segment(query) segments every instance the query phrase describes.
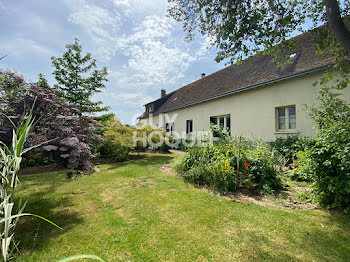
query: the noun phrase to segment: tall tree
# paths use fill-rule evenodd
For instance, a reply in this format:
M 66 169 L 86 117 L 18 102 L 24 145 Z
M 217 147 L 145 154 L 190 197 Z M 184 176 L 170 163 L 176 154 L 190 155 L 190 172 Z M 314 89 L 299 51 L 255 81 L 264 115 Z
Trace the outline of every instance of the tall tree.
M 61 58 L 51 57 L 52 64 L 55 69 L 53 73 L 57 82 L 56 88 L 62 91 L 60 96 L 70 104 L 76 107 L 81 113 L 92 113 L 106 111 L 109 107 L 101 107 L 102 101 L 95 102 L 91 101 L 91 97 L 96 93 L 101 92 L 105 85 L 107 73 L 107 68 L 97 69 L 96 63 L 96 59 L 93 59 L 90 53 L 82 54 L 82 46 L 76 37 L 74 43 L 66 45 L 66 51 Z
M 313 23 L 312 29 L 326 23 L 328 24 L 322 28 L 329 32 L 335 41 L 328 41 L 329 46 L 325 46 L 325 43 L 321 43 L 323 47 L 328 47 L 332 44 L 336 43 L 342 47 L 345 54 L 350 55 L 350 33 L 345 21 L 344 17 L 350 14 L 349 5 L 349 1 L 344 0 L 340 1 L 334 0 L 214 0 L 210 1 L 204 0 L 168 0 L 169 4 L 168 13 L 178 21 L 182 22 L 184 29 L 187 33 L 187 39 L 191 41 L 197 28 L 201 34 L 207 35 L 212 39 L 212 43 L 219 49 L 216 59 L 217 63 L 227 58 L 232 62 L 240 61 L 245 57 L 253 54 L 259 51 L 268 50 L 277 44 L 285 42 L 296 31 L 303 32 L 303 25 L 308 21 Z

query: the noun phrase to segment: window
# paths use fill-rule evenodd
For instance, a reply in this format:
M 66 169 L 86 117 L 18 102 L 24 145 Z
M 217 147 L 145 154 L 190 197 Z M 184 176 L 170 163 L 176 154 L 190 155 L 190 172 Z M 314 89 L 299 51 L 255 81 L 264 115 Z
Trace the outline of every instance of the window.
M 153 105 L 150 105 L 146 107 L 146 111 L 149 113 L 152 113 L 153 111 Z
M 277 131 L 291 130 L 295 130 L 296 128 L 296 108 L 294 104 L 293 106 L 281 107 L 276 108 L 276 122 L 277 120 L 276 127 Z
M 173 123 L 171 123 L 170 132 L 173 137 L 175 135 L 174 131 L 175 133 L 175 124 Z
M 193 120 L 187 120 L 186 123 L 186 134 L 191 134 L 193 131 Z
M 165 126 L 165 131 L 171 134 L 172 135 L 173 135 L 175 130 L 175 126 L 174 123 L 166 123 Z
M 210 120 L 211 124 L 216 125 L 222 128 L 228 132 L 230 132 L 231 127 L 230 116 L 231 115 L 226 115 L 222 116 L 218 116 L 210 117 Z

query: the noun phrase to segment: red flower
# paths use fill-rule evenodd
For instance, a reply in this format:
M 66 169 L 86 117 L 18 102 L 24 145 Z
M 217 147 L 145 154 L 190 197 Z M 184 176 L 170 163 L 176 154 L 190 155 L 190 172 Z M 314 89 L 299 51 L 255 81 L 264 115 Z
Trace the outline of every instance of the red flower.
M 247 167 L 251 165 L 250 164 L 246 163 L 243 164 Z

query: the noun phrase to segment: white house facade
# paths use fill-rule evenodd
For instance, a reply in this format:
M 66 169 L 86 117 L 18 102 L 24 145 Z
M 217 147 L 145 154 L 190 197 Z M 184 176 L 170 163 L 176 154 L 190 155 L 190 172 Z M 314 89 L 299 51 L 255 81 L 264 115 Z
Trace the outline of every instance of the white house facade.
M 161 98 L 145 105 L 145 113 L 139 117 L 141 123 L 163 129 L 178 137 L 185 138 L 195 133 L 210 130 L 210 124 L 215 124 L 224 128 L 233 136 L 243 136 L 251 138 L 259 138 L 269 141 L 273 141 L 279 136 L 297 135 L 302 136 L 310 136 L 314 134 L 313 123 L 305 106 L 316 103 L 315 99 L 318 94 L 319 86 L 313 86 L 332 62 L 332 57 L 328 54 L 317 54 L 313 46 L 311 33 L 307 33 L 295 38 L 295 48 L 291 50 L 286 50 L 288 62 L 283 67 L 278 67 L 271 56 L 265 55 L 257 55 L 245 60 L 242 64 L 230 66 L 211 75 L 203 77 L 197 81 L 168 94 L 162 89 Z M 345 89 L 343 93 L 345 99 L 350 102 L 350 89 Z

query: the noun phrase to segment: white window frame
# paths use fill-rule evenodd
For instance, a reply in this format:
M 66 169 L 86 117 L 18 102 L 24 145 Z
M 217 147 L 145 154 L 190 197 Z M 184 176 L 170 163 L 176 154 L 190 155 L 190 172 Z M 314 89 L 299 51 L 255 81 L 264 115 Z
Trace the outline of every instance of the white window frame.
M 296 105 L 289 105 L 285 106 L 275 107 L 275 128 L 276 132 L 296 132 L 297 130 L 297 120 Z M 279 126 L 279 109 L 284 109 L 285 111 L 285 127 L 284 129 L 280 129 Z M 295 128 L 290 128 L 289 112 L 289 108 L 291 108 L 294 107 L 295 111 Z
M 229 133 L 231 133 L 231 127 L 232 129 L 231 122 L 231 115 L 229 114 L 225 114 L 227 115 L 212 116 L 209 118 L 215 118 L 216 120 L 217 125 L 216 123 L 216 125 L 220 127 L 220 122 L 219 124 L 220 118 L 222 118 L 223 116 L 224 120 L 224 130 L 225 130 Z M 230 120 L 230 128 L 228 131 L 227 127 L 228 129 L 227 124 L 227 120 L 229 116 Z

